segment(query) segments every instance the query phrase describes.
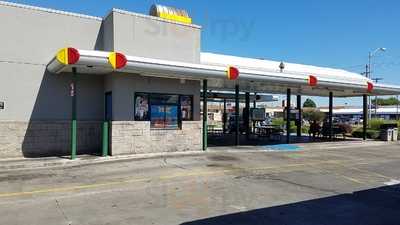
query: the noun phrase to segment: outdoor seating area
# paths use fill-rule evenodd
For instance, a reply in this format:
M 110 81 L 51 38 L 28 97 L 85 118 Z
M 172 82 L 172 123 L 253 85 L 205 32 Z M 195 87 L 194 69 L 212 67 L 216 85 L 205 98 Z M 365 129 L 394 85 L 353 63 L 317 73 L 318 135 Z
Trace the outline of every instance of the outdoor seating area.
M 274 118 L 264 117 L 255 118 L 254 115 L 250 115 L 249 128 L 246 130 L 246 124 L 243 120 L 243 113 L 247 110 L 241 107 L 239 117 L 239 125 L 238 129 L 239 135 L 239 145 L 252 145 L 256 146 L 263 145 L 271 145 L 287 143 L 301 143 L 324 142 L 356 140 L 363 140 L 363 128 L 362 124 L 354 124 L 336 119 L 336 116 L 332 120 L 332 126 L 330 126 L 329 115 L 316 109 L 312 109 L 308 108 L 301 111 L 302 116 L 301 125 L 299 120 L 294 120 L 300 116 L 296 115 L 291 115 L 290 128 L 290 137 L 286 136 L 287 130 L 287 117 L 278 117 Z M 236 123 L 235 116 L 228 112 L 224 121 L 224 115 L 220 116 L 216 114 L 210 116 L 207 132 L 208 144 L 211 146 L 233 146 L 238 145 L 236 141 Z M 367 130 L 368 139 L 387 141 L 393 141 L 398 140 L 398 122 L 379 119 L 374 119 L 369 122 Z M 255 111 L 253 107 L 249 111 Z M 298 111 L 293 110 L 296 114 Z
M 346 124 L 333 124 L 332 130 L 330 130 L 329 125 L 325 123 L 321 126 L 320 124 L 316 123 L 311 123 L 310 126 L 309 130 L 308 135 L 314 139 L 317 138 L 327 138 L 331 135 L 335 138 L 342 137 L 340 138 L 346 139 L 346 136 L 351 136 L 352 127 L 350 125 Z
M 363 138 L 351 136 L 353 127 L 348 124 L 340 123 L 333 123 L 332 134 L 330 133 L 329 124 L 327 121 L 319 122 L 315 121 L 310 123 L 304 121 L 300 135 L 296 134 L 296 126 L 291 126 L 290 141 L 290 143 L 301 143 L 324 142 L 355 140 L 360 140 Z M 285 121 L 279 118 L 272 120 L 270 124 L 267 124 L 263 122 L 250 122 L 249 134 L 246 134 L 245 126 L 241 122 L 239 129 L 239 141 L 240 145 L 252 146 L 269 145 L 283 144 L 287 143 L 287 139 Z M 235 146 L 236 126 L 229 123 L 235 123 L 235 120 L 228 120 L 225 129 L 223 123 L 212 120 L 207 127 L 207 137 L 209 146 Z
M 258 137 L 265 137 L 271 140 L 280 140 L 284 133 L 284 129 L 277 125 L 259 125 L 261 126 L 256 126 L 254 129 L 255 132 L 253 133 Z

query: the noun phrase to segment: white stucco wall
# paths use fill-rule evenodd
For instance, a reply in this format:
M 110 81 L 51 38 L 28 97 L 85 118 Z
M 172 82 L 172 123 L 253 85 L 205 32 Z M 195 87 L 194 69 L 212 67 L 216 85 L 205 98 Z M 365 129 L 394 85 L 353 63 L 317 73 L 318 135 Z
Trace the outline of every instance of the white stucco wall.
M 0 120 L 15 120 L 19 121 L 36 120 L 49 120 L 53 119 L 66 120 L 70 118 L 70 106 L 69 89 L 70 77 L 65 75 L 54 75 L 46 72 L 46 65 L 59 49 L 68 46 L 84 49 L 95 49 L 101 47 L 103 43 L 99 40 L 102 21 L 100 20 L 18 7 L 2 5 L 0 3 L 0 13 L 1 19 L 0 28 L 1 32 L 0 39 L 0 101 L 5 101 L 5 109 L 0 111 Z M 83 119 L 98 118 L 102 116 L 100 112 L 103 96 L 102 90 L 103 84 L 101 77 L 81 77 L 82 82 L 78 90 L 84 95 L 79 101 L 79 113 Z M 98 105 L 88 104 L 100 100 Z M 98 96 L 92 91 L 99 91 Z

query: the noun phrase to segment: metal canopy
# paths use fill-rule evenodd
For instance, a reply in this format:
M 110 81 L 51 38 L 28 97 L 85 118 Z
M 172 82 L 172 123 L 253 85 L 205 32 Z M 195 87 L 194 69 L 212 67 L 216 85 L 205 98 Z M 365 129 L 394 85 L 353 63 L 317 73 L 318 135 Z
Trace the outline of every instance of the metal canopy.
M 53 73 L 71 72 L 73 67 L 77 69 L 78 73 L 94 74 L 98 75 L 107 74 L 114 72 L 128 73 L 137 75 L 184 79 L 197 80 L 209 80 L 208 89 L 223 90 L 235 90 L 235 85 L 239 85 L 241 91 L 245 91 L 261 93 L 285 93 L 288 88 L 292 89 L 292 94 L 297 94 L 315 96 L 328 96 L 331 91 L 335 97 L 357 96 L 361 96 L 365 94 L 378 95 L 396 95 L 400 94 L 400 86 L 377 84 L 366 78 L 351 76 L 352 73 L 347 72 L 349 76 L 338 76 L 334 74 L 335 69 L 331 71 L 332 75 L 329 74 L 329 70 L 324 70 L 325 73 L 318 73 L 318 70 L 311 74 L 304 71 L 271 71 L 261 66 L 257 67 L 248 67 L 241 65 L 233 60 L 227 61 L 223 64 L 204 62 L 198 64 L 156 59 L 133 56 L 126 56 L 120 53 L 124 58 L 125 62 L 122 67 L 116 69 L 111 60 L 111 56 L 117 53 L 111 52 L 73 49 L 79 53 L 79 57 L 71 64 L 59 60 L 56 55 L 47 66 L 48 70 Z M 236 80 L 231 80 L 227 79 L 227 65 L 232 65 L 238 68 L 240 72 L 240 77 Z M 317 77 L 319 83 L 315 86 L 309 86 L 309 79 L 310 75 Z M 372 91 L 368 91 L 368 83 L 372 83 L 374 87 Z
M 207 95 L 208 101 L 213 101 L 220 102 L 224 100 L 235 100 L 236 96 L 234 92 L 228 92 L 224 91 L 218 92 L 212 91 L 208 91 Z M 267 94 L 252 94 L 250 97 L 250 101 L 265 102 L 275 102 L 279 100 L 278 96 L 275 96 Z M 246 93 L 240 93 L 239 95 L 239 99 L 240 101 L 244 101 L 246 97 Z M 202 91 L 200 95 L 201 99 L 204 97 L 204 93 Z

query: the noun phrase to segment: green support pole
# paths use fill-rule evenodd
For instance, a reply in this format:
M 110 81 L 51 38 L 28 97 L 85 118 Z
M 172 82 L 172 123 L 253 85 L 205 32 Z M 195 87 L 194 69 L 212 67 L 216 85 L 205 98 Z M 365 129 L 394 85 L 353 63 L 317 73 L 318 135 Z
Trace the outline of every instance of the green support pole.
M 250 138 L 250 94 L 251 93 L 247 92 L 245 94 L 245 110 L 246 108 L 244 115 L 245 113 L 245 117 L 244 120 L 246 128 L 245 127 L 246 135 L 246 139 L 249 140 Z
M 367 134 L 368 118 L 368 99 L 367 95 L 364 94 L 363 97 L 363 140 L 366 140 L 367 138 Z
M 291 121 L 290 117 L 291 113 L 291 88 L 287 89 L 287 97 L 286 114 L 287 112 L 286 119 L 286 132 L 287 134 L 286 139 L 286 143 L 289 144 L 290 142 L 290 127 Z
M 256 102 L 257 98 L 257 93 L 254 93 L 253 107 L 254 108 L 258 107 L 257 106 Z
M 240 114 L 239 93 L 239 86 L 237 83 L 235 86 L 235 129 L 235 145 L 238 146 L 240 141 Z
M 329 133 L 329 140 L 332 141 L 333 139 L 333 93 L 331 92 L 329 92 L 329 108 L 328 117 Z
M 257 107 L 257 102 L 256 104 L 257 97 L 257 93 L 255 92 L 254 94 L 253 107 L 255 110 Z M 256 120 L 255 122 L 254 120 L 252 125 L 253 133 L 255 133 Z
M 203 80 L 203 151 L 206 151 L 207 149 L 207 145 L 208 127 L 207 121 L 208 117 L 207 100 L 208 96 L 207 91 L 207 80 Z
M 72 73 L 73 73 L 72 77 L 71 94 L 70 92 L 72 99 L 72 112 L 71 131 L 71 158 L 72 160 L 76 158 L 77 150 L 77 120 L 76 116 L 77 112 L 77 101 L 76 97 L 77 93 L 77 73 L 76 68 L 72 68 Z
M 108 151 L 109 141 L 108 143 L 109 135 L 109 129 L 108 127 L 109 123 L 108 121 L 104 121 L 103 124 L 103 129 L 102 146 L 102 156 L 105 157 L 108 155 Z
M 301 95 L 297 95 L 297 103 L 298 117 L 296 122 L 297 124 L 297 137 L 301 137 L 302 135 L 302 112 L 301 99 Z
M 226 110 L 226 100 L 224 97 L 223 108 L 223 134 L 227 133 L 226 132 L 227 115 Z

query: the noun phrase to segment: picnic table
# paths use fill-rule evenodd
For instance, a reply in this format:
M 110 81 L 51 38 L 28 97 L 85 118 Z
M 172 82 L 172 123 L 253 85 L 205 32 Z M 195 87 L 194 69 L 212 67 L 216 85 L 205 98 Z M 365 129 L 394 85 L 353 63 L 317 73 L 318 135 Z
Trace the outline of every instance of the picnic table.
M 280 138 L 280 137 L 283 133 L 283 129 L 278 125 L 260 125 L 255 127 L 255 132 L 258 136 L 262 137 L 266 137 L 271 138 L 276 136 Z
M 221 136 L 223 133 L 223 128 L 215 124 L 211 124 L 207 125 L 208 134 L 214 136 Z

